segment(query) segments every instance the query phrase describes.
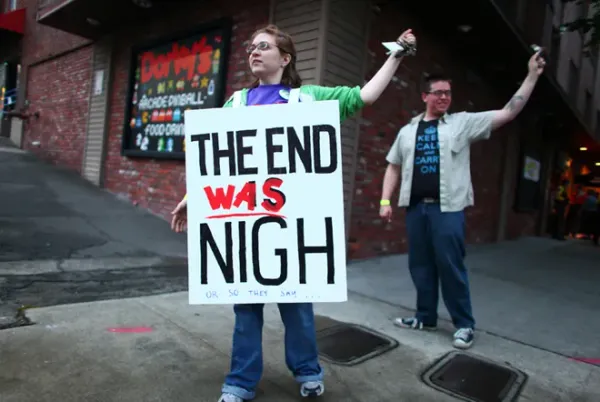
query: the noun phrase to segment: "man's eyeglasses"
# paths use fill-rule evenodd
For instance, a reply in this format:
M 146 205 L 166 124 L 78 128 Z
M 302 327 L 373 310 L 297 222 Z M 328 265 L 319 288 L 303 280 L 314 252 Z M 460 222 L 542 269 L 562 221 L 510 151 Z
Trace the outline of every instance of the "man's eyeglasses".
M 450 90 L 436 90 L 434 91 L 429 91 L 428 93 L 433 95 L 437 97 L 442 97 L 440 96 L 444 95 L 447 97 L 451 97 L 452 95 L 452 91 Z

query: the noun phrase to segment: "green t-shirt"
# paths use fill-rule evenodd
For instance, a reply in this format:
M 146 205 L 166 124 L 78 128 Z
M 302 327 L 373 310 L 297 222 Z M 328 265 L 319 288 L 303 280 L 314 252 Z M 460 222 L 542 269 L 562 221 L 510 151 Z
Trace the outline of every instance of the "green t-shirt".
M 365 106 L 365 105 L 360 95 L 361 89 L 359 86 L 352 87 L 344 86 L 329 87 L 314 85 L 302 85 L 300 89 L 301 102 L 308 100 L 317 101 L 338 100 L 340 109 L 340 121 L 343 121 L 347 118 L 351 117 Z M 249 89 L 246 88 L 241 90 L 241 104 L 245 106 L 247 101 L 247 97 Z M 222 107 L 233 107 L 233 95 Z

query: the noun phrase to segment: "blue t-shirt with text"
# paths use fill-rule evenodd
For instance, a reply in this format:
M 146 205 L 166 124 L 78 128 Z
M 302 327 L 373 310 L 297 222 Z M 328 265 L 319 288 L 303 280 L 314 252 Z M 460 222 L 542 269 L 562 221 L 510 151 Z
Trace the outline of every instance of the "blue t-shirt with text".
M 414 168 L 411 193 L 411 204 L 417 204 L 425 198 L 431 198 L 439 200 L 440 194 L 440 175 L 439 170 L 440 166 L 439 157 L 438 120 L 422 121 L 419 124 L 416 135 L 416 142 L 414 160 Z

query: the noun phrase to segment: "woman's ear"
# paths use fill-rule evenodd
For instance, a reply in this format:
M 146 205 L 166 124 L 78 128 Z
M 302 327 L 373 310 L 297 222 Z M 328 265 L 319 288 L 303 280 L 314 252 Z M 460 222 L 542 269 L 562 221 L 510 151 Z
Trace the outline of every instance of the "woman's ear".
M 284 68 L 291 62 L 291 55 L 290 55 L 286 53 L 286 54 L 283 55 L 282 60 L 281 67 Z

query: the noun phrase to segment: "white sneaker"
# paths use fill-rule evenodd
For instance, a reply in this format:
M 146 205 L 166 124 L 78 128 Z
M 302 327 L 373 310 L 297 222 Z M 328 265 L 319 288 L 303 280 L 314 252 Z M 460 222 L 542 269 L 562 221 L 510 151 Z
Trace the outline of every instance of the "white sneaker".
M 301 386 L 300 393 L 302 397 L 309 397 L 311 398 L 321 396 L 324 392 L 325 389 L 323 381 L 310 381 L 302 384 Z
M 474 330 L 471 328 L 462 328 L 455 331 L 454 337 L 453 346 L 460 349 L 467 349 L 471 347 L 473 343 L 474 339 Z
M 394 325 L 403 328 L 422 330 L 433 331 L 437 330 L 437 326 L 426 325 L 421 321 L 415 317 L 405 318 L 400 317 L 393 320 Z
M 226 393 L 224 393 L 220 398 L 218 401 L 219 402 L 244 402 L 244 400 L 232 394 Z

